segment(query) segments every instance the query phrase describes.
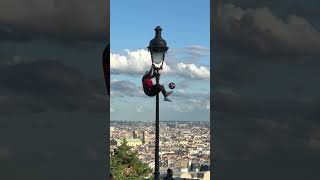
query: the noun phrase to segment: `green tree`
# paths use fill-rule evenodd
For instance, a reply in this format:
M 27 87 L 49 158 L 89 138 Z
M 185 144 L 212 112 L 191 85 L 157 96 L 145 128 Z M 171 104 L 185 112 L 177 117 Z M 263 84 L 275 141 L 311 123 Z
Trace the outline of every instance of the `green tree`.
M 140 161 L 138 157 L 138 153 L 132 150 L 130 146 L 127 145 L 127 143 L 126 139 L 123 139 L 123 141 L 119 147 L 115 150 L 114 154 L 111 155 L 111 172 L 115 179 L 120 180 L 128 180 L 126 179 L 134 180 L 138 180 L 142 177 L 148 176 L 152 171 L 153 170 L 148 167 L 148 165 Z

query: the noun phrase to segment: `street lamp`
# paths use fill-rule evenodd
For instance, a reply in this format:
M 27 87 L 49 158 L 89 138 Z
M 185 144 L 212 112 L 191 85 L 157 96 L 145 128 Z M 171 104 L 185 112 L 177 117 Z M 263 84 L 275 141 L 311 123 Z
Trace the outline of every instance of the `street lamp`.
M 156 31 L 154 39 L 151 40 L 149 44 L 148 49 L 149 50 L 151 54 L 151 58 L 152 62 L 155 66 L 156 71 L 157 70 L 161 70 L 162 68 L 165 56 L 165 54 L 169 48 L 168 49 L 166 41 L 161 37 L 161 32 L 162 30 L 160 26 L 156 26 L 155 31 Z
M 160 26 L 155 27 L 155 37 L 150 42 L 148 48 L 151 54 L 151 58 L 154 69 L 158 75 L 156 77 L 156 83 L 159 87 L 159 70 L 161 70 L 163 66 L 165 55 L 168 49 L 166 41 L 161 37 L 161 32 L 162 30 Z M 159 128 L 159 92 L 156 96 L 156 128 L 155 149 L 155 173 L 154 171 L 155 176 L 155 180 L 160 180 L 159 152 Z

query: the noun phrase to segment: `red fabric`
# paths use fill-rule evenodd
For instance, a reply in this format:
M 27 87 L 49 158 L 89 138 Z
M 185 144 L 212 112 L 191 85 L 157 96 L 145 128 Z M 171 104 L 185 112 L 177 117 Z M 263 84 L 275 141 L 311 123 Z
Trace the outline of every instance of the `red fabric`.
M 150 78 L 147 78 L 145 81 L 146 86 L 149 88 L 151 88 L 153 86 L 153 82 L 152 81 Z

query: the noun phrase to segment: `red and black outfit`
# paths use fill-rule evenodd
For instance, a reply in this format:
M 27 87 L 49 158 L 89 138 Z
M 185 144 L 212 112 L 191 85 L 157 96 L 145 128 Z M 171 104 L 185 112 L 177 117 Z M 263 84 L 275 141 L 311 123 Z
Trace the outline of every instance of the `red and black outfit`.
M 157 76 L 159 76 L 159 74 L 155 73 L 152 74 L 154 75 L 151 75 L 152 69 L 148 72 L 150 73 L 145 74 L 142 78 L 142 82 L 144 91 L 146 95 L 150 96 L 154 96 L 158 94 L 161 91 L 164 97 L 168 96 L 167 95 L 167 93 L 163 85 L 158 84 L 160 85 L 155 84 L 155 85 L 153 84 L 152 79 L 153 78 Z

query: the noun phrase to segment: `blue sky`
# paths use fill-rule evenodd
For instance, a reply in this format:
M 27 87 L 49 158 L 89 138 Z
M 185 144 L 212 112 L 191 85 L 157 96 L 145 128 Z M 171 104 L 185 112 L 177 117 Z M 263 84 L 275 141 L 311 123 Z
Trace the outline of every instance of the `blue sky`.
M 163 29 L 163 35 L 167 40 L 169 44 L 169 47 L 182 47 L 188 44 L 200 44 L 209 47 L 210 41 L 209 42 L 210 32 L 209 30 L 210 26 L 210 0 L 193 1 L 195 0 L 176 1 L 164 0 L 165 1 L 143 0 L 133 1 L 111 0 L 111 18 L 110 16 L 111 24 L 111 49 L 115 51 L 122 50 L 124 47 L 128 49 L 143 48 L 147 46 L 149 41 L 154 35 L 153 29 L 159 24 Z
M 167 42 L 170 49 L 165 60 L 166 64 L 161 77 L 161 83 L 167 87 L 168 82 L 175 82 L 177 86 L 174 93 L 171 98 L 173 103 L 162 102 L 162 94 L 160 97 L 161 102 L 160 105 L 161 120 L 209 120 L 209 102 L 210 82 L 209 78 L 210 72 L 210 0 L 194 1 L 190 0 L 184 1 L 152 1 L 148 0 L 134 1 L 127 1 L 111 0 L 110 22 L 111 66 L 111 120 L 154 120 L 154 107 L 155 98 L 147 97 L 141 93 L 141 76 L 150 66 L 150 56 L 146 49 L 150 40 L 154 37 L 154 29 L 158 24 L 163 28 L 162 35 Z

